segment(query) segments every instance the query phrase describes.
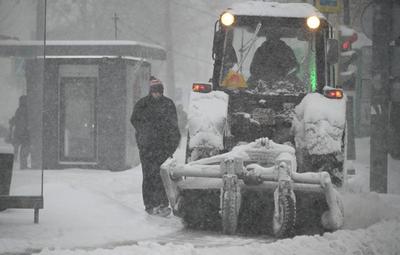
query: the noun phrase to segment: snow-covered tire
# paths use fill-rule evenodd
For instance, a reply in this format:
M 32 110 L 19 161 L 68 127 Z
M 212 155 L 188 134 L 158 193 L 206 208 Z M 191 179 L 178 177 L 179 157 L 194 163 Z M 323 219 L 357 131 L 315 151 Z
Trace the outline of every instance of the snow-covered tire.
M 221 216 L 219 212 L 220 208 L 220 190 L 218 189 L 202 190 L 194 189 L 182 190 L 182 197 L 180 211 L 185 227 L 192 229 L 211 231 L 220 231 L 221 227 Z
M 229 191 L 225 191 L 223 194 L 222 199 L 222 206 L 221 210 L 222 222 L 222 230 L 223 234 L 232 235 L 236 233 L 238 221 L 238 215 L 239 211 L 238 208 L 240 205 L 240 198 L 238 193 Z
M 322 234 L 326 231 L 321 223 L 321 217 L 326 210 L 329 210 L 329 207 L 326 201 L 325 195 L 321 193 L 313 193 L 301 191 L 295 192 L 296 198 L 296 235 L 305 235 Z
M 275 237 L 280 238 L 285 238 L 294 236 L 295 232 L 296 210 L 295 203 L 291 196 L 287 195 L 283 195 L 285 196 L 280 196 L 278 203 L 279 207 L 279 213 L 278 217 L 273 216 L 273 233 Z

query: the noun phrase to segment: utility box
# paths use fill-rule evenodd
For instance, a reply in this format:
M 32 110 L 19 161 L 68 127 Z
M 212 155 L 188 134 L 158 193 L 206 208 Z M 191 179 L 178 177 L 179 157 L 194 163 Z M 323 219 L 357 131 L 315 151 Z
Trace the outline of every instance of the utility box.
M 372 68 L 372 46 L 365 46 L 361 48 L 359 55 L 360 54 L 357 65 L 358 66 L 357 73 L 358 71 L 356 87 L 355 109 L 355 133 L 357 137 L 365 137 L 370 135 L 371 117 L 371 101 L 370 103 L 372 84 L 372 78 L 371 74 Z
M 395 45 L 397 46 L 391 47 L 392 51 L 391 74 L 392 79 L 391 80 L 390 95 L 391 99 L 390 116 L 390 124 L 389 133 L 390 137 L 388 142 L 389 152 L 394 159 L 400 159 L 400 45 Z
M 3 195 L 8 196 L 10 192 L 11 179 L 12 175 L 13 165 L 14 155 L 11 153 L 4 153 L 0 152 L 0 195 Z M 2 205 L 0 203 L 0 209 L 2 209 Z
M 391 56 L 391 75 L 395 77 L 400 77 L 400 45 L 396 46 L 391 48 L 392 53 Z

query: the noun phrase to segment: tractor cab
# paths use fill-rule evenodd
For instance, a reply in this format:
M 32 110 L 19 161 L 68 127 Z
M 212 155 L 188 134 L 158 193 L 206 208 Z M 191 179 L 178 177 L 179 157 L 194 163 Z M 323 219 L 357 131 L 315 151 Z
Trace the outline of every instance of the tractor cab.
M 314 92 L 341 97 L 343 91 L 335 89 L 335 66 L 338 54 L 338 45 L 336 40 L 332 39 L 333 31 L 325 17 L 311 5 L 302 3 L 293 3 L 287 4 L 256 1 L 235 4 L 220 15 L 219 19 L 215 24 L 215 29 L 212 54 L 214 61 L 214 67 L 212 81 L 212 90 L 222 91 L 229 95 L 228 120 L 229 132 L 224 138 L 224 149 L 229 150 L 239 142 L 249 142 L 261 137 L 268 137 L 279 143 L 293 142 L 293 137 L 290 131 L 292 121 L 291 114 L 294 109 L 301 101 L 306 94 Z M 201 88 L 207 89 L 207 86 L 196 85 L 196 89 Z M 324 89 L 328 85 L 330 89 Z
M 335 87 L 334 66 L 337 60 L 337 42 L 331 38 L 333 34 L 331 27 L 323 15 L 311 5 L 300 3 L 292 3 L 288 4 L 252 1 L 252 2 L 239 3 L 222 13 L 215 25 L 215 31 L 213 47 L 214 70 L 212 80 L 213 88 L 217 90 L 236 89 L 244 90 L 251 93 L 267 95 L 299 95 L 311 92 L 322 92 L 324 86 Z

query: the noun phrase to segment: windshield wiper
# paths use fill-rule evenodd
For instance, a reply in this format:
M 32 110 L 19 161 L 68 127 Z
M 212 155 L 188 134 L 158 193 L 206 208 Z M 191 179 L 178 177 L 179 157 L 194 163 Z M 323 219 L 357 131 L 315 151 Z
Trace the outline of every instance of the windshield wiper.
M 242 64 L 243 66 L 244 61 L 247 57 L 257 38 L 257 35 L 260 30 L 262 25 L 260 21 L 259 23 L 258 23 L 252 38 L 245 54 L 243 58 L 241 58 L 239 65 L 238 63 L 237 73 L 240 69 L 241 71 Z

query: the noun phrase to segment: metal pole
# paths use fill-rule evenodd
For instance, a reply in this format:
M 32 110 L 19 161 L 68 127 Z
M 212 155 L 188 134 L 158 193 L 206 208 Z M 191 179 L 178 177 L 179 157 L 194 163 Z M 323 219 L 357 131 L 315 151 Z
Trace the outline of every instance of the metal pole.
M 390 47 L 392 4 L 392 0 L 375 0 L 375 9 L 373 17 L 373 43 L 372 47 L 373 69 L 372 73 L 373 79 L 373 83 L 371 97 L 371 136 L 370 159 L 370 190 L 382 193 L 387 193 L 387 156 L 388 152 L 387 143 L 387 130 L 389 118 L 389 89 Z
M 350 11 L 349 0 L 343 0 L 343 23 L 346 25 L 350 25 Z
M 47 19 L 47 0 L 44 0 L 44 19 L 43 38 L 44 42 L 43 45 L 43 73 L 42 80 L 43 86 L 41 87 L 44 87 L 46 70 L 46 43 L 47 37 L 46 33 Z M 44 181 L 44 171 L 43 160 L 42 158 L 41 180 L 41 197 L 43 197 Z M 44 107 L 44 103 L 42 100 L 42 136 L 43 136 L 43 119 Z M 38 221 L 38 211 L 36 217 L 36 208 L 35 210 L 35 223 L 39 222 Z M 44 154 L 43 137 L 42 137 L 42 154 L 41 156 L 43 157 Z M 45 90 L 43 88 L 43 94 Z M 41 97 L 44 98 L 44 96 Z
M 117 21 L 118 23 L 119 17 L 118 18 L 117 13 L 114 13 L 114 17 L 112 18 L 114 22 L 115 38 L 116 41 L 118 37 L 118 26 Z
M 172 38 L 171 19 L 170 14 L 171 16 L 170 9 L 170 1 L 164 1 L 165 3 L 165 9 L 164 7 L 165 13 L 165 37 L 167 54 L 166 67 L 166 74 L 167 82 L 166 80 L 167 92 L 168 94 L 171 99 L 175 100 L 175 78 L 174 74 L 175 70 L 174 59 L 174 52 Z
M 44 19 L 43 20 L 45 8 L 44 6 L 46 1 L 40 0 L 37 1 L 36 12 L 37 12 L 36 17 L 36 34 L 35 39 L 37 40 L 41 40 L 43 39 Z

